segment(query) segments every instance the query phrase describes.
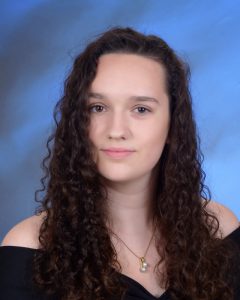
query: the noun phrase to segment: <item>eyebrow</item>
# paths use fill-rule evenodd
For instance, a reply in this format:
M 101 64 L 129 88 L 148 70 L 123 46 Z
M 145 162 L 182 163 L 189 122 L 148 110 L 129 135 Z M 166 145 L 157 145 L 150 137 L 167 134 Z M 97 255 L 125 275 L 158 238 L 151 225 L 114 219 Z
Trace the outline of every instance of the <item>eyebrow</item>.
M 141 96 L 135 95 L 130 97 L 129 96 L 129 100 L 134 101 L 141 101 L 146 102 L 144 101 L 154 102 L 159 104 L 159 101 L 155 98 L 147 96 Z M 104 95 L 99 93 L 91 92 L 88 95 L 89 98 L 101 99 L 104 100 L 102 99 L 106 99 L 108 98 Z

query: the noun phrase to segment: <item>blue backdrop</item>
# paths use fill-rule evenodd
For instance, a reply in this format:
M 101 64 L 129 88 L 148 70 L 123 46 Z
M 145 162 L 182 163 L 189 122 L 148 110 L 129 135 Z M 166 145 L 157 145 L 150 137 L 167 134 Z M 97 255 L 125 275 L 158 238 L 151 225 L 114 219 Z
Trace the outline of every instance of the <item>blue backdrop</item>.
M 239 1 L 204 1 L 182 0 L 156 1 L 150 0 L 103 0 L 99 1 L 67 0 L 26 0 L 20 1 L 0 0 L 0 48 L 1 60 L 0 83 L 1 87 L 0 124 L 0 178 L 1 190 L 0 211 L 0 240 L 13 225 L 34 213 L 36 205 L 34 201 L 34 191 L 40 187 L 40 178 L 42 174 L 40 167 L 41 160 L 46 153 L 45 143 L 53 125 L 52 110 L 63 90 L 63 81 L 69 70 L 73 59 L 90 40 L 103 31 L 114 25 L 131 26 L 143 32 L 157 34 L 164 38 L 190 65 L 192 72 L 191 88 L 194 102 L 194 110 L 201 139 L 201 144 L 205 159 L 203 166 L 207 175 L 206 182 L 212 193 L 212 199 L 230 207 L 240 219 L 239 171 L 240 167 L 240 103 L 239 99 L 240 83 L 239 71 L 240 63 L 240 8 Z

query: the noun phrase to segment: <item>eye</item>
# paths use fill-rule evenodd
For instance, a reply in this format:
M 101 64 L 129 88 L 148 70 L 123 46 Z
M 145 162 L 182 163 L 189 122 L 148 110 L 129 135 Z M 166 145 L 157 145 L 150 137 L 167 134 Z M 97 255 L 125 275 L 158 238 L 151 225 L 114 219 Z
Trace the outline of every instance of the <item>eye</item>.
M 135 109 L 138 109 L 138 112 L 141 114 L 145 114 L 145 112 L 151 112 L 151 110 L 146 108 L 147 107 L 143 107 L 140 106 Z M 142 110 L 139 111 L 140 108 Z
M 103 106 L 98 104 L 99 105 L 94 105 L 90 106 L 89 110 L 91 111 L 89 112 L 102 112 L 101 108 L 103 108 Z M 95 111 L 92 110 L 95 108 L 97 108 L 97 110 Z M 100 111 L 99 109 L 100 107 Z

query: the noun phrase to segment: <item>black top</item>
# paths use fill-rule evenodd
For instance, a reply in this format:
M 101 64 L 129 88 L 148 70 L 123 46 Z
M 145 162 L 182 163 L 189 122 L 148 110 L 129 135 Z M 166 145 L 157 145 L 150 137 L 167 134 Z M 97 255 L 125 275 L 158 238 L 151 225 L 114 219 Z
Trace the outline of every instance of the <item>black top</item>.
M 38 249 L 15 246 L 0 246 L 0 300 L 28 300 L 32 299 L 37 300 L 57 300 L 57 297 L 48 297 L 37 290 L 31 283 L 31 265 L 34 254 Z M 155 297 L 149 292 L 139 283 L 135 280 L 123 274 L 119 273 L 121 280 L 127 283 L 128 287 L 127 296 L 126 294 L 125 300 L 171 300 L 168 290 L 158 298 Z M 234 241 L 240 248 L 240 226 L 229 235 L 227 237 Z M 239 284 L 235 291 L 235 300 L 240 300 L 240 273 L 239 276 Z

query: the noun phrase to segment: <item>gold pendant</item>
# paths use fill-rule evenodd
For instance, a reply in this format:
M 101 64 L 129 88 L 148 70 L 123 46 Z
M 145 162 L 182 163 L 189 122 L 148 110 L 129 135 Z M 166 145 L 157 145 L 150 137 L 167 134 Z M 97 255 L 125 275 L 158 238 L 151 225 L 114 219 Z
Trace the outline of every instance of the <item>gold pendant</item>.
M 148 265 L 144 257 L 141 257 L 140 260 L 140 270 L 139 268 L 140 272 L 146 272 L 147 270 Z

